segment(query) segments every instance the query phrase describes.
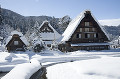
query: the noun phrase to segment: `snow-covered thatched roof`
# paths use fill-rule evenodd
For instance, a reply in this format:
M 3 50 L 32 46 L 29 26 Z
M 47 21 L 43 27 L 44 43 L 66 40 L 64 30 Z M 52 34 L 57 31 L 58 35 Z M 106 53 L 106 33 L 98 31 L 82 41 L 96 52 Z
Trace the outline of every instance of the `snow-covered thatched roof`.
M 85 13 L 90 10 L 86 10 L 82 12 L 76 17 L 76 18 L 71 21 L 63 34 L 62 33 L 63 39 L 60 41 L 63 42 L 68 41 L 71 37 L 74 32 L 78 26 L 79 24 L 85 16 Z M 105 30 L 99 23 L 93 15 L 91 12 L 91 15 L 98 24 L 99 25 L 101 29 L 107 37 L 109 40 L 109 36 L 108 35 L 105 31 Z
M 24 36 L 23 35 L 22 33 L 15 30 L 11 32 L 11 36 L 14 36 L 12 35 L 16 34 L 20 36 Z
M 8 37 L 6 41 L 6 46 L 12 38 L 13 35 L 15 34 L 19 35 L 21 40 L 22 40 L 24 44 L 28 46 L 29 44 L 27 40 L 23 34 L 22 33 L 15 30 L 16 31 L 12 31 L 10 36 Z
M 41 32 L 40 35 L 41 33 L 41 38 L 44 40 L 51 40 L 58 39 L 62 36 L 50 25 L 50 23 L 46 20 L 44 21 L 43 22 L 40 26 L 39 29 L 47 22 L 49 27 L 54 31 L 54 33 L 52 32 Z

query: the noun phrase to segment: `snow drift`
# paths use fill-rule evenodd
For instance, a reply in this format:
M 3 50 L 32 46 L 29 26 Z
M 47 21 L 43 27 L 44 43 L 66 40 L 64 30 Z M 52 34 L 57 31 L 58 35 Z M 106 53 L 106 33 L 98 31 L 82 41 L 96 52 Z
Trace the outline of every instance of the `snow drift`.
M 8 74 L 1 78 L 4 79 L 28 79 L 37 71 L 38 71 L 41 67 L 40 63 L 36 60 L 31 60 L 31 63 L 26 63 L 18 65 L 8 73 Z

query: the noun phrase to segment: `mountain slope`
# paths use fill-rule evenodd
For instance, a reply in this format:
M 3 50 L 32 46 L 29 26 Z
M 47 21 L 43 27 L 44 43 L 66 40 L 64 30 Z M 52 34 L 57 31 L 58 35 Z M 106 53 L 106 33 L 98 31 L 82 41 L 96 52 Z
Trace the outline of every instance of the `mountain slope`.
M 99 20 L 100 24 L 104 26 L 104 25 L 111 26 L 116 26 L 120 25 L 120 19 L 108 19 L 106 20 Z
M 65 22 L 69 23 L 70 22 L 70 18 L 71 17 L 67 16 L 63 17 L 63 19 L 61 22 L 60 18 L 58 18 L 47 16 L 26 16 L 28 17 L 24 16 L 23 16 L 10 10 L 4 9 L 2 7 L 2 25 L 8 24 L 9 25 L 15 29 L 21 29 L 19 30 L 25 34 L 29 29 L 31 29 L 33 27 L 36 21 L 39 23 L 40 26 L 44 20 L 48 20 L 51 24 L 59 33 L 63 33 L 64 32 L 63 28 L 64 29 L 68 26 L 66 25 L 62 26 L 63 24 L 64 19 L 69 18 L 69 19 L 66 20 L 69 20 Z
M 10 27 L 9 30 L 11 30 L 11 26 L 14 30 L 18 29 L 24 34 L 31 29 L 34 25 L 36 21 L 39 23 L 40 26 L 44 20 L 48 20 L 53 27 L 60 33 L 62 34 L 65 30 L 71 20 L 71 19 L 68 15 L 61 17 L 63 18 L 58 18 L 47 16 L 23 16 L 17 13 L 10 10 L 4 9 L 2 7 L 2 27 L 1 25 L 0 30 L 3 30 L 4 25 L 7 25 L 5 24 L 10 25 L 6 27 Z M 113 36 L 118 36 L 120 33 L 120 24 L 119 26 L 120 22 L 120 19 L 112 19 L 108 20 L 99 20 L 100 24 L 104 26 L 103 27 L 107 30 L 106 31 Z M 1 33 L 3 37 L 5 33 L 3 33 L 7 31 L 2 31 L 2 34 L 0 31 L 0 35 L 1 37 Z M 115 27 L 116 26 L 118 27 Z

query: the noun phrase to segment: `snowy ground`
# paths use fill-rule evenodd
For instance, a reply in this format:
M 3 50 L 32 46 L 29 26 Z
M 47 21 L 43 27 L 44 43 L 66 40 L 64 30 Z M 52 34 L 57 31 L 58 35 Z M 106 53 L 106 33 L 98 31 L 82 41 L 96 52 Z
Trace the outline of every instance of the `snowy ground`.
M 48 79 L 79 79 L 77 78 L 86 79 L 118 79 L 120 78 L 119 74 L 120 64 L 119 59 L 120 61 L 120 49 L 114 49 L 116 50 L 102 51 L 88 51 L 90 52 L 84 51 L 80 51 L 65 53 L 61 53 L 63 52 L 57 51 L 47 50 L 40 53 L 35 53 L 30 51 L 13 53 L 4 52 L 0 52 L 0 72 L 5 72 L 9 71 L 11 72 L 6 75 L 7 77 L 7 78 L 11 76 L 9 75 L 19 71 L 21 65 L 22 66 L 23 66 L 20 72 L 25 72 L 24 75 L 14 74 L 17 75 L 16 77 L 20 76 L 24 78 L 26 78 L 26 76 L 30 77 L 31 75 L 32 74 L 40 68 L 40 62 L 44 65 L 46 66 L 47 64 L 47 75 Z M 37 65 L 34 65 L 34 66 L 30 63 L 32 59 L 33 60 L 39 61 L 39 65 L 37 64 L 32 62 L 32 63 Z M 59 62 L 68 62 L 63 64 Z M 28 72 L 32 72 L 30 73 L 28 75 Z M 33 70 L 34 70 L 35 68 L 35 71 L 30 71 Z M 54 63 L 53 64 L 53 65 L 50 64 Z M 27 67 L 28 69 L 25 68 Z M 5 78 L 4 76 L 3 79 Z M 55 64 L 56 62 L 56 66 Z M 36 68 L 37 66 L 37 70 Z M 34 67 L 31 67 L 32 66 Z M 12 69 L 14 70 L 11 70 Z M 109 73 L 110 72 L 112 73 Z M 114 75 L 115 74 L 117 75 Z M 71 77 L 72 76 L 74 77 Z
M 17 64 L 28 63 L 29 61 L 29 56 L 26 54 L 17 54 L 5 52 L 0 52 L 0 72 L 7 72 L 14 68 Z
M 39 62 L 35 60 L 31 60 L 31 63 L 26 63 L 17 65 L 14 69 L 11 70 L 8 74 L 1 78 L 4 79 L 28 79 L 37 71 L 41 68 L 41 66 Z
M 79 61 L 66 63 L 54 65 L 55 66 L 51 66 L 47 68 L 47 75 L 48 79 L 120 79 L 120 57 L 103 57 L 99 59 L 94 59 Z

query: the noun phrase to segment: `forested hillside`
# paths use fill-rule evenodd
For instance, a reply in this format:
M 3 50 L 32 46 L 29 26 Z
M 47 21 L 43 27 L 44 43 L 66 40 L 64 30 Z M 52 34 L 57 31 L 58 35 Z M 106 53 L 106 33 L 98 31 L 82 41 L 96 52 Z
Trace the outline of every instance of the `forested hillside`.
M 68 25 L 71 20 L 71 19 L 68 15 L 64 16 L 61 18 L 57 18 L 53 16 L 54 17 L 48 16 L 23 16 L 17 13 L 10 10 L 4 9 L 2 7 L 1 11 L 1 15 L 2 21 L 0 29 L 1 30 L 0 35 L 1 36 L 5 38 L 7 36 L 8 36 L 10 31 L 15 30 L 16 30 L 16 29 L 20 31 L 24 34 L 31 29 L 32 29 L 32 26 L 33 28 L 36 21 L 39 23 L 40 26 L 44 20 L 48 20 L 53 27 L 61 34 L 62 34 Z M 118 26 L 103 26 L 110 35 L 111 35 L 112 39 L 115 37 L 118 37 L 120 34 L 120 25 Z

